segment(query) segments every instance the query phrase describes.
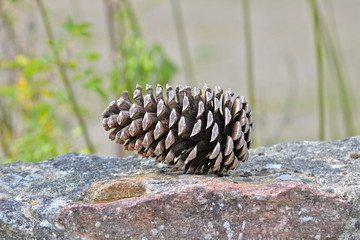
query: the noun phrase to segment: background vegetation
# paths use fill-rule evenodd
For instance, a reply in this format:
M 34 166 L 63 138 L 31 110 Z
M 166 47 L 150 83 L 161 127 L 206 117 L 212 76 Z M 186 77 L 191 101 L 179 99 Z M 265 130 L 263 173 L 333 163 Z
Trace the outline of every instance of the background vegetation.
M 93 30 L 94 24 L 83 20 L 80 13 L 86 10 L 86 6 L 80 6 L 78 1 L 73 1 L 72 13 L 65 14 L 54 8 L 49 8 L 51 1 L 0 0 L 0 97 L 1 163 L 16 161 L 38 161 L 71 151 L 85 153 L 97 153 L 102 141 L 109 141 L 90 133 L 96 128 L 101 129 L 101 124 L 93 125 L 92 120 L 97 119 L 100 113 L 94 105 L 104 108 L 110 100 L 116 99 L 123 90 L 134 89 L 136 84 L 164 84 L 169 82 L 175 77 L 175 63 L 167 57 L 163 47 L 147 41 L 131 0 L 101 0 L 105 16 L 102 28 L 106 29 L 108 51 L 104 51 L 96 41 L 99 33 Z M 307 109 L 317 118 L 316 124 L 311 120 L 304 120 L 304 125 L 297 127 L 300 131 L 308 125 L 316 125 L 315 139 L 323 140 L 350 136 L 359 134 L 359 127 L 356 123 L 358 106 L 353 85 L 349 80 L 342 49 L 336 27 L 333 7 L 331 1 L 306 0 L 308 13 L 305 17 L 309 19 L 313 44 L 313 60 L 316 71 L 314 89 L 316 109 Z M 246 84 L 248 90 L 240 92 L 248 97 L 259 123 L 256 130 L 256 145 L 272 144 L 282 140 L 280 131 L 286 131 L 286 125 L 297 111 L 294 106 L 295 96 L 291 93 L 283 97 L 284 104 L 278 104 L 281 113 L 274 122 L 267 121 L 271 113 L 264 113 L 263 102 L 269 99 L 262 99 L 257 89 L 263 82 L 256 77 L 256 61 L 253 32 L 257 30 L 252 21 L 253 17 L 256 13 L 252 8 L 252 0 L 238 0 L 242 25 L 233 31 L 240 31 L 243 38 L 242 44 L 245 50 L 243 57 L 246 82 L 232 82 L 230 87 Z M 180 0 L 164 0 L 155 4 L 169 4 L 181 61 L 176 66 L 185 77 L 185 83 L 194 86 L 203 84 L 207 80 L 197 78 L 188 34 L 185 15 Z M 25 14 L 31 14 L 38 17 L 24 25 L 22 19 Z M 265 132 L 273 132 L 264 138 Z M 294 140 L 288 137 L 288 141 Z

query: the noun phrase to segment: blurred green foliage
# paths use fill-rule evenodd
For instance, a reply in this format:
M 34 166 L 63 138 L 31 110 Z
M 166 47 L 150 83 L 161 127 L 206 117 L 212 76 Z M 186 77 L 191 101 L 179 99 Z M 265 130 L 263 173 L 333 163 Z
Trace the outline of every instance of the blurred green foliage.
M 16 80 L 0 86 L 1 106 L 1 117 L 2 147 L 7 156 L 6 162 L 8 162 L 18 159 L 25 161 L 31 161 L 43 159 L 50 156 L 54 156 L 62 152 L 70 151 L 70 142 L 61 139 L 62 125 L 61 118 L 61 114 L 55 106 L 60 105 L 66 105 L 67 98 L 65 92 L 58 89 L 51 79 L 53 60 L 44 56 L 40 56 L 36 58 L 31 58 L 24 55 L 16 55 L 13 60 L 0 62 L 0 68 L 13 71 L 16 75 Z
M 140 26 L 130 0 L 101 0 L 105 8 L 106 25 L 102 27 L 107 31 L 109 56 L 105 56 L 94 42 L 95 36 L 91 24 L 83 21 L 79 16 L 61 16 L 57 10 L 46 9 L 46 1 L 40 0 L 32 1 L 20 0 L 0 1 L 0 54 L 0 146 L 2 151 L 0 163 L 11 162 L 18 160 L 31 162 L 38 161 L 71 151 L 86 153 L 94 152 L 94 147 L 88 133 L 85 120 L 99 114 L 93 113 L 83 104 L 76 103 L 86 99 L 88 108 L 93 103 L 104 105 L 110 100 L 117 98 L 122 91 L 134 89 L 137 83 L 143 86 L 147 84 L 164 84 L 170 81 L 176 69 L 159 45 L 146 43 L 142 35 Z M 354 93 L 350 86 L 340 44 L 335 27 L 331 18 L 331 1 L 308 0 L 310 16 L 313 24 L 314 45 L 317 75 L 318 119 L 318 140 L 349 136 L 358 134 L 356 120 Z M 253 71 L 255 70 L 252 50 L 251 1 L 242 0 L 247 73 L 248 94 L 255 114 L 262 114 L 256 110 L 260 104 L 255 105 L 256 80 Z M 194 82 L 183 23 L 178 0 L 171 0 L 172 11 L 187 78 Z M 36 17 L 26 24 L 26 34 L 20 40 L 18 31 L 23 30 L 20 19 L 29 12 Z M 276 135 L 269 135 L 270 143 L 278 142 L 281 131 L 276 129 Z M 292 108 L 288 108 L 282 117 L 284 123 Z M 104 58 L 110 58 L 110 64 L 103 66 Z M 294 101 L 291 93 L 286 101 L 290 103 Z M 39 14 L 40 25 L 34 24 Z M 59 25 L 59 16 L 62 18 Z
M 130 2 L 126 0 L 118 1 L 105 1 L 108 12 L 107 16 L 109 24 L 108 28 L 111 51 L 115 53 L 113 56 L 113 64 L 110 79 L 109 92 L 118 93 L 125 90 L 134 89 L 137 83 L 143 86 L 147 84 L 155 85 L 168 83 L 175 72 L 175 68 L 171 61 L 168 59 L 160 46 L 156 44 L 151 45 L 150 47 L 146 45 L 141 33 L 140 27 Z M 121 83 L 125 83 L 119 85 L 119 78 Z
M 81 95 L 87 95 L 91 101 L 95 101 L 96 95 L 105 106 L 108 101 L 124 90 L 134 89 L 136 84 L 164 84 L 168 82 L 175 72 L 175 67 L 158 45 L 147 46 L 140 33 L 140 26 L 136 23 L 135 15 L 127 1 L 119 0 L 112 21 L 122 27 L 126 27 L 119 38 L 115 39 L 112 65 L 101 69 L 97 66 L 102 57 L 96 47 L 91 41 L 94 34 L 89 23 L 76 21 L 67 16 L 59 27 L 52 25 L 52 15 L 47 10 L 42 1 L 36 0 L 37 4 L 19 0 L 0 3 L 0 19 L 5 27 L 8 41 L 13 52 L 6 55 L 0 56 L 0 74 L 1 78 L 0 87 L 0 114 L 1 148 L 5 157 L 0 164 L 20 160 L 30 162 L 42 160 L 71 151 L 86 153 L 92 152 L 92 146 L 87 146 L 90 142 L 78 145 L 79 140 L 83 135 L 86 128 L 81 121 L 77 121 L 75 115 L 79 114 L 83 118 L 89 115 L 89 111 L 81 104 L 77 113 L 77 107 L 73 108 L 75 98 L 71 98 L 70 90 L 74 90 L 76 99 Z M 35 51 L 29 45 L 29 49 L 22 49 L 16 38 L 17 19 L 30 3 L 43 16 L 42 21 L 48 34 L 48 39 L 40 40 L 47 46 L 45 52 Z M 69 79 L 69 89 L 61 83 L 64 76 Z M 109 32 L 109 38 L 113 38 L 113 32 Z M 58 36 L 51 36 L 52 32 L 56 32 Z
M 124 82 L 127 84 L 126 89 L 121 89 L 123 86 L 118 84 L 115 77 L 113 79 L 112 86 L 118 85 L 121 90 L 131 89 L 135 89 L 136 84 L 139 84 L 143 86 L 147 84 L 154 84 L 158 83 L 163 85 L 167 83 L 169 79 L 174 73 L 175 69 L 172 63 L 166 58 L 164 58 L 164 54 L 160 46 L 156 45 L 151 46 L 151 48 L 147 48 L 145 44 L 143 39 L 139 37 L 127 37 L 124 42 L 124 67 L 125 71 L 124 76 L 125 77 Z M 133 81 L 133 79 L 137 79 L 137 81 Z

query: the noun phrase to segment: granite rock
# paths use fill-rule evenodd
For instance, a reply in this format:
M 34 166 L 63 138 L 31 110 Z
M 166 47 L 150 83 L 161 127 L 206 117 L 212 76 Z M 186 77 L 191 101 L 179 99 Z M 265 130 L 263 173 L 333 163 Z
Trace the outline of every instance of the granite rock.
M 329 142 L 290 142 L 251 150 L 249 161 L 242 164 L 240 168 L 221 177 L 214 175 L 203 176 L 185 175 L 162 164 L 153 164 L 152 159 L 141 159 L 135 156 L 124 158 L 105 157 L 70 153 L 37 163 L 28 163 L 18 162 L 0 166 L 0 239 L 176 239 L 355 239 L 360 239 L 360 137 L 352 137 L 347 139 Z

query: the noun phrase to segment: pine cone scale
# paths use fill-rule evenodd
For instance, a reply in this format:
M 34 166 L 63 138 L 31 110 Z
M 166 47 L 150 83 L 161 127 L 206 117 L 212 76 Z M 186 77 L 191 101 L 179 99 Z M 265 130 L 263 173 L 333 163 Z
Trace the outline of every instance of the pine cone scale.
M 220 144 L 218 141 L 214 149 L 211 153 L 209 157 L 209 159 L 212 159 L 217 158 L 217 157 L 220 153 Z

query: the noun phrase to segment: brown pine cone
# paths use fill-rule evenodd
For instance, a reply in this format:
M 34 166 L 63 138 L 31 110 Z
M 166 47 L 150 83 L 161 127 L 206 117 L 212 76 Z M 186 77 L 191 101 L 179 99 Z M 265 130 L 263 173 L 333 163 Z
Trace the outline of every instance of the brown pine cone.
M 177 86 L 174 91 L 171 86 L 167 85 L 166 92 L 166 98 L 163 97 L 163 87 L 158 84 L 154 98 L 152 86 L 146 85 L 146 96 L 142 96 L 142 88 L 138 85 L 134 93 L 134 102 L 130 100 L 128 91 L 124 91 L 118 101 L 112 101 L 103 113 L 103 126 L 106 131 L 111 130 L 109 138 L 120 144 L 124 144 L 125 150 L 135 150 L 144 157 L 156 157 L 157 162 L 166 162 L 176 168 L 181 168 L 185 165 L 185 173 L 207 174 L 208 172 L 219 173 L 237 168 L 241 163 L 249 158 L 249 151 L 252 141 L 253 120 L 251 110 L 248 103 L 243 96 L 238 96 L 232 100 L 234 94 L 230 91 L 224 91 L 219 87 L 215 87 L 213 91 L 205 85 L 203 89 L 195 88 L 193 95 L 190 87 Z

